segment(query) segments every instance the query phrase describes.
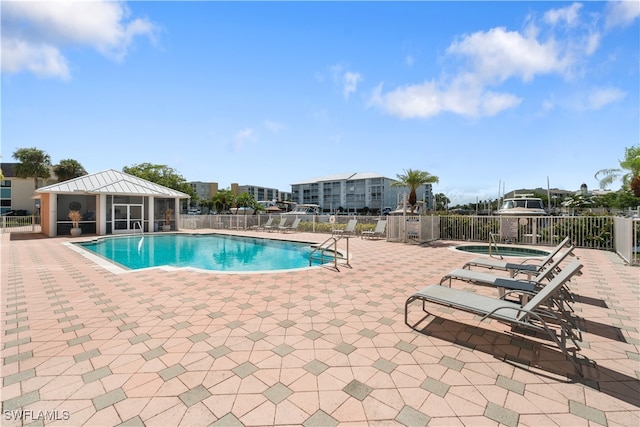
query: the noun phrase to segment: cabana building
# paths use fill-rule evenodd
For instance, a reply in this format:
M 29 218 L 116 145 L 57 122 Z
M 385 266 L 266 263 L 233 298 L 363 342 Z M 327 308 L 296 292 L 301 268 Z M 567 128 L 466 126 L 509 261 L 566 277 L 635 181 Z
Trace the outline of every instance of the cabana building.
M 140 232 L 154 232 L 171 229 L 177 229 L 181 200 L 191 198 L 188 194 L 165 187 L 138 177 L 111 169 L 39 188 L 35 192 L 40 201 L 42 233 L 50 237 L 67 235 L 71 233 L 72 223 L 68 215 L 72 211 L 78 211 L 81 215 L 80 227 L 83 234 L 107 235 Z M 170 210 L 168 218 L 166 214 Z

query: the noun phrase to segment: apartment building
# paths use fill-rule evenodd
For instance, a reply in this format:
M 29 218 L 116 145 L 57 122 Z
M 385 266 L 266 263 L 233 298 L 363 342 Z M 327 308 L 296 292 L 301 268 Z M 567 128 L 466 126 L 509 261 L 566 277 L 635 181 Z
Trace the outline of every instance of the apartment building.
M 234 194 L 239 194 L 246 193 L 250 194 L 258 201 L 286 201 L 291 199 L 291 193 L 271 188 L 253 185 L 240 185 L 236 183 L 232 183 L 229 189 Z M 219 191 L 219 184 L 215 182 L 209 182 L 193 181 L 188 184 L 193 188 L 199 200 L 208 200 Z
M 0 214 L 4 215 L 11 214 L 21 216 L 26 215 L 39 214 L 40 204 L 40 200 L 33 198 L 34 192 L 36 188 L 35 182 L 33 178 L 21 178 L 16 176 L 16 169 L 17 163 L 0 163 L 0 168 L 2 171 L 2 179 L 0 182 Z M 39 186 L 46 185 L 56 181 L 56 177 L 52 173 L 51 177 L 46 179 L 39 179 Z
M 237 190 L 236 194 L 247 193 L 253 196 L 255 200 L 260 201 L 287 201 L 291 199 L 291 193 L 282 191 L 276 189 L 252 185 L 237 185 Z M 234 187 L 232 183 L 232 192 Z
M 408 193 L 409 189 L 405 187 L 392 187 L 391 184 L 396 180 L 374 173 L 350 173 L 330 175 L 292 184 L 292 201 L 299 204 L 316 204 L 320 206 L 323 212 L 336 212 L 341 211 L 349 213 L 361 213 L 365 211 L 380 212 L 386 207 L 395 208 L 402 200 L 403 194 Z M 418 200 L 425 201 L 430 209 L 433 205 L 432 184 L 426 184 L 417 189 Z
M 194 191 L 198 199 L 203 200 L 207 200 L 211 198 L 215 194 L 218 192 L 218 183 L 214 182 L 208 182 L 194 181 L 188 183 Z

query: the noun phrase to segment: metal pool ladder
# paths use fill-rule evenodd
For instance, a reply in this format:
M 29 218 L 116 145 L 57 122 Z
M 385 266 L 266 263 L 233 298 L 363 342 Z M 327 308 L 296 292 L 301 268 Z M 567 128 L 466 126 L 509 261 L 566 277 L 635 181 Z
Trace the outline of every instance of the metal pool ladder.
M 309 265 L 311 266 L 314 259 L 318 259 L 323 262 L 325 258 L 333 258 L 333 266 L 336 271 L 340 271 L 338 267 L 338 259 L 345 261 L 344 265 L 350 268 L 352 268 L 349 262 L 349 236 L 341 236 L 337 237 L 333 236 L 327 239 L 322 243 L 314 248 L 309 255 Z M 344 238 L 346 241 L 346 252 L 345 256 L 340 256 L 337 246 L 338 241 Z M 328 251 L 331 254 L 327 254 Z
M 144 235 L 144 231 L 143 230 L 141 221 L 138 221 L 134 223 L 134 227 L 133 230 L 135 235 L 136 227 L 136 225 L 142 235 Z
M 489 242 L 488 253 L 490 257 L 493 257 L 492 252 L 492 247 L 496 248 L 495 249 L 496 254 L 500 259 L 504 259 L 502 255 L 500 255 L 494 233 L 489 233 Z
M 138 243 L 137 250 L 138 248 L 138 253 L 140 254 L 142 248 L 142 244 L 144 239 L 144 232 L 143 230 L 141 221 L 138 221 L 134 223 L 134 235 L 135 233 L 136 227 L 137 225 L 139 229 L 142 236 Z

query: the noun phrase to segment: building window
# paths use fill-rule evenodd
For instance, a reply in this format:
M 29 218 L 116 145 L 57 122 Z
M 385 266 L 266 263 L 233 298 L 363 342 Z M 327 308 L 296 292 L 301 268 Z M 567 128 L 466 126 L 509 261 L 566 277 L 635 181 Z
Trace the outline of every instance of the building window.
M 12 207 L 11 200 L 11 180 L 1 180 L 0 197 L 0 214 L 4 214 L 12 210 L 11 205 Z

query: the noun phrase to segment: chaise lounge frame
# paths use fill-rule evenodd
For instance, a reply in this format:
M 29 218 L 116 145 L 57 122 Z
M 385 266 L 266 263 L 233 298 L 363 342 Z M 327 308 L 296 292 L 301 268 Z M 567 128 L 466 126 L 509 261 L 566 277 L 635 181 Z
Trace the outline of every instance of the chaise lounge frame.
M 566 252 L 571 253 L 574 248 L 569 237 L 565 237 L 545 258 L 536 263 L 530 263 L 534 259 L 528 258 L 519 263 L 489 258 L 475 258 L 467 262 L 462 268 L 467 269 L 471 269 L 471 267 L 479 267 L 487 269 L 492 269 L 508 271 L 512 278 L 521 273 L 525 273 L 529 277 L 537 275 L 550 263 L 551 263 L 561 250 L 566 247 Z
M 416 300 L 422 301 L 422 311 L 430 315 L 426 307 L 427 303 L 431 303 L 448 307 L 482 316 L 481 320 L 492 319 L 511 326 L 513 332 L 520 328 L 548 335 L 565 356 L 573 365 L 581 376 L 583 375 L 581 368 L 575 357 L 575 352 L 580 350 L 574 330 L 575 326 L 563 316 L 542 308 L 551 299 L 556 297 L 560 289 L 576 274 L 581 270 L 582 266 L 576 258 L 562 270 L 524 305 L 501 298 L 495 298 L 457 289 L 439 285 L 430 285 L 415 293 L 408 298 L 405 303 L 405 324 L 415 330 L 418 322 L 412 326 L 408 320 L 409 305 Z M 575 346 L 572 357 L 567 346 L 567 339 L 571 340 Z M 508 291 L 505 296 L 519 291 Z

